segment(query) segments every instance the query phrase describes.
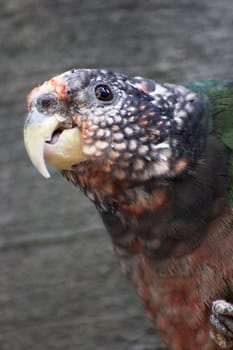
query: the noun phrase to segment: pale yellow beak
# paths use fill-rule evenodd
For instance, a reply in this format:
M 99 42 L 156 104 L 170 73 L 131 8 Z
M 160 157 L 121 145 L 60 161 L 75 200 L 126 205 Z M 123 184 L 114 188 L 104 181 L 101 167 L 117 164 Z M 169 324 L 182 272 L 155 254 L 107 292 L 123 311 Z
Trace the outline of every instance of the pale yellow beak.
M 27 117 L 24 128 L 24 141 L 27 152 L 31 161 L 38 171 L 46 178 L 50 177 L 46 164 L 47 163 L 59 169 L 70 170 L 72 166 L 84 160 L 82 149 L 81 138 L 79 129 L 76 127 L 62 130 L 55 140 L 52 140 L 53 134 L 65 119 L 57 113 L 52 116 L 46 116 L 39 112 L 36 108 L 32 108 Z

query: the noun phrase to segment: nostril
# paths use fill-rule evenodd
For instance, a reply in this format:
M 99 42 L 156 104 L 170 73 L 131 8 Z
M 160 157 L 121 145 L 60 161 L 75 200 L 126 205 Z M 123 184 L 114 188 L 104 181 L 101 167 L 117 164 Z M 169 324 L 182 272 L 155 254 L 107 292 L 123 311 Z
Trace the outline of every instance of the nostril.
M 51 106 L 52 102 L 50 98 L 44 98 L 41 102 L 42 107 L 45 108 L 49 108 Z
M 57 98 L 52 94 L 45 94 L 41 96 L 37 99 L 36 105 L 36 109 L 37 108 L 39 112 L 45 112 L 49 114 L 55 112 L 56 109 L 58 104 Z

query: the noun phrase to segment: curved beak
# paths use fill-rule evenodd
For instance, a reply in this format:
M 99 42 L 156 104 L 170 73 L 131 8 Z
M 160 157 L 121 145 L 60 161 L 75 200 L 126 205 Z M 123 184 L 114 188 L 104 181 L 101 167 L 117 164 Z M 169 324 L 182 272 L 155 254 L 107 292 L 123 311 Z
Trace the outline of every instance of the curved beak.
M 54 133 L 65 120 L 63 116 L 56 114 L 49 116 L 40 113 L 36 108 L 32 108 L 26 119 L 24 129 L 24 141 L 27 152 L 31 161 L 38 171 L 46 178 L 50 177 L 46 164 L 46 160 L 51 165 L 59 169 L 64 169 L 68 170 L 71 169 L 72 165 L 76 164 L 83 160 L 80 132 L 77 127 L 68 129 L 60 130 L 56 138 L 52 138 Z
M 43 114 L 40 113 L 35 109 L 28 113 L 24 128 L 24 139 L 25 147 L 29 157 L 33 164 L 36 168 L 45 178 L 49 178 L 50 176 L 45 163 L 44 150 L 45 142 L 50 140 L 53 132 L 58 125 L 58 121 L 55 117 L 45 118 Z

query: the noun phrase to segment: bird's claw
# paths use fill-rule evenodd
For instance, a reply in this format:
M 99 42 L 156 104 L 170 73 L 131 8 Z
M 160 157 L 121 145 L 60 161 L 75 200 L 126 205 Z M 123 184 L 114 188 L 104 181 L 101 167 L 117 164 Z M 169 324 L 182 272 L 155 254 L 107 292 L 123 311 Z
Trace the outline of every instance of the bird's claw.
M 212 307 L 212 313 L 210 317 L 210 321 L 212 325 L 215 329 L 211 331 L 211 337 L 214 341 L 214 342 L 218 344 L 220 348 L 226 349 L 232 347 L 233 347 L 233 304 L 229 303 L 224 300 L 217 300 L 213 302 Z

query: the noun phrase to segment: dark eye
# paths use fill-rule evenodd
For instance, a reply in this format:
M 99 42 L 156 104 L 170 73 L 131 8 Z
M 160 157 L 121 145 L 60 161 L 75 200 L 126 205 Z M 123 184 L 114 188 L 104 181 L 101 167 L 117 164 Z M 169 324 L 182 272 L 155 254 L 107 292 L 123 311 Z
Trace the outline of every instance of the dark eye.
M 111 101 L 113 98 L 113 94 L 111 90 L 108 85 L 102 84 L 101 85 L 97 85 L 95 88 L 95 94 L 97 98 L 98 99 L 102 101 Z

